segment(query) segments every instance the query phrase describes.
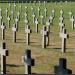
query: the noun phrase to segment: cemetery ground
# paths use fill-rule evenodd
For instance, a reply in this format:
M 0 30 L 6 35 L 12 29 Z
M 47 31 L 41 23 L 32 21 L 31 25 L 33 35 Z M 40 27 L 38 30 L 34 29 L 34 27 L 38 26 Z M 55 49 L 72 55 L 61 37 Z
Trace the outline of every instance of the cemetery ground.
M 6 28 L 5 33 L 5 40 L 2 40 L 1 35 L 1 28 L 0 31 L 0 42 L 3 41 L 7 42 L 6 43 L 6 46 L 9 51 L 9 56 L 7 58 L 7 66 L 6 64 L 7 70 L 7 74 L 12 74 L 17 73 L 15 74 L 20 73 L 20 74 L 24 73 L 25 69 L 24 64 L 22 61 L 22 56 L 24 55 L 25 49 L 30 49 L 32 54 L 32 58 L 36 59 L 35 60 L 35 66 L 32 67 L 32 73 L 36 73 L 41 74 L 39 73 L 49 74 L 53 74 L 54 72 L 54 66 L 59 63 L 59 58 L 64 57 L 67 59 L 67 67 L 72 70 L 72 73 L 75 74 L 75 29 L 73 30 L 72 31 L 71 24 L 71 23 L 69 19 L 69 14 L 68 14 L 71 9 L 73 13 L 74 16 L 75 14 L 75 2 L 70 3 L 70 2 L 66 3 L 46 3 L 46 4 L 45 6 L 42 2 L 40 6 L 39 5 L 38 3 L 34 4 L 36 3 L 16 3 L 16 8 L 14 15 L 14 19 L 12 20 L 11 18 L 10 24 L 10 28 L 8 28 L 8 20 L 7 22 L 5 11 L 7 7 L 9 11 L 8 14 L 11 15 L 11 12 L 9 8 L 9 4 L 7 3 L 0 3 L 0 7 L 2 8 L 2 15 L 3 19 L 2 20 L 5 24 Z M 46 49 L 42 49 L 41 42 L 41 37 L 40 30 L 41 30 L 43 25 L 41 25 L 41 23 L 38 24 L 39 28 L 39 32 L 37 35 L 35 32 L 35 25 L 34 25 L 32 20 L 33 20 L 31 7 L 33 7 L 36 15 L 37 16 L 40 23 L 41 21 L 40 17 L 38 17 L 37 12 L 38 5 L 41 9 L 41 12 L 43 12 L 43 10 L 46 6 L 47 7 L 48 11 L 46 19 L 47 22 L 48 18 L 51 14 L 52 9 L 55 9 L 55 17 L 53 21 L 53 25 L 51 27 L 49 41 L 50 44 L 49 45 Z M 63 9 L 64 13 L 64 20 L 65 26 L 67 30 L 67 32 L 69 35 L 69 39 L 67 39 L 67 44 L 66 53 L 62 53 L 61 50 L 61 38 L 59 36 L 59 24 L 60 10 Z M 24 18 L 25 6 L 27 6 L 28 7 L 27 12 L 28 12 L 28 16 L 29 24 L 32 30 L 32 33 L 30 35 L 30 45 L 28 46 L 26 45 L 25 34 L 25 29 L 24 31 L 25 27 Z M 13 43 L 12 36 L 13 36 L 12 27 L 15 22 L 15 20 L 17 13 L 19 10 L 21 11 L 20 20 L 18 24 L 19 28 L 17 34 L 17 38 L 16 43 Z M 12 6 L 15 4 L 11 3 L 11 11 L 14 7 Z M 20 10 L 20 5 L 22 5 L 22 9 Z

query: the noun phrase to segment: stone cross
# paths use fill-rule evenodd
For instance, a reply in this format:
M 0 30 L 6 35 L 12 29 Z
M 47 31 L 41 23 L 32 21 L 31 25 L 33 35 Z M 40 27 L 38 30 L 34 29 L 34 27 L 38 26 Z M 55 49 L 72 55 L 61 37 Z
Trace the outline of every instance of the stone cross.
M 16 3 L 14 3 L 14 12 L 16 9 Z
M 2 16 L 0 16 L 0 27 L 2 23 Z
M 50 23 L 49 19 L 46 23 L 47 27 L 47 30 L 50 34 Z
M 46 26 L 43 26 L 43 30 L 41 30 L 42 38 L 42 48 L 46 48 L 46 37 L 47 35 Z
M 2 40 L 6 39 L 5 38 L 5 26 L 3 22 L 2 23 L 1 27 L 2 31 Z
M 18 32 L 18 22 L 19 20 L 17 16 L 15 20 L 16 22 L 16 28 Z
M 41 17 L 40 15 L 41 19 L 41 24 L 44 25 L 44 17 L 41 13 Z
M 8 56 L 8 50 L 6 48 L 6 43 L 4 42 L 2 43 L 1 44 L 0 50 L 1 60 L 1 74 L 6 74 L 6 56 Z
M 26 44 L 29 45 L 30 45 L 30 34 L 31 32 L 29 24 L 28 26 L 27 24 L 25 29 L 26 37 Z
M 35 18 L 35 24 L 36 28 L 35 26 L 35 32 L 38 33 L 38 20 L 39 19 Z
M 46 5 L 46 1 L 44 1 L 44 7 Z
M 40 8 L 38 6 L 38 16 L 40 16 Z
M 11 10 L 11 6 L 9 2 L 9 10 Z
M 49 18 L 50 25 L 54 24 L 53 23 L 53 17 L 51 15 Z
M 72 11 L 69 12 L 70 20 L 72 17 Z
M 45 17 L 47 16 L 47 8 L 44 9 Z
M 65 24 L 60 22 L 59 24 L 60 28 L 60 33 L 64 32 L 63 31 L 63 27 L 64 29 Z
M 72 74 L 72 70 L 68 69 L 67 68 L 66 59 L 64 58 L 60 58 L 59 61 L 59 65 L 54 66 L 54 73 L 57 75 L 65 75 Z
M 10 28 L 10 17 L 8 15 L 7 19 L 8 21 L 8 28 Z
M 32 16 L 33 18 L 33 24 L 35 24 L 35 14 L 34 12 Z
M 2 14 L 2 9 L 0 7 L 0 17 Z
M 22 9 L 22 5 L 18 6 L 20 7 L 20 13 Z
M 26 48 L 24 56 L 22 56 L 22 61 L 24 62 L 25 68 L 25 74 L 31 74 L 31 66 L 34 66 L 34 59 L 31 58 L 31 50 L 27 49 Z
M 24 16 L 25 14 L 25 19 L 26 19 L 28 15 L 26 11 L 25 13 Z
M 60 18 L 61 16 L 62 18 L 64 13 L 62 9 L 60 11 Z
M 55 15 L 55 10 L 53 8 L 52 12 L 52 16 L 54 19 Z
M 64 17 L 60 17 L 59 19 L 61 24 L 62 23 L 64 22 Z
M 11 14 L 13 20 L 14 16 L 14 11 L 12 10 L 11 12 L 12 16 Z
M 13 25 L 12 29 L 13 33 L 13 41 L 15 44 L 16 40 L 16 34 L 17 28 L 16 30 L 16 25 Z
M 74 24 L 75 26 L 75 20 L 73 15 L 71 19 L 70 19 L 72 23 L 72 29 L 74 29 L 75 28 Z
M 34 11 L 33 6 L 32 8 L 31 6 L 32 14 Z
M 60 32 L 60 36 L 62 39 L 62 53 L 65 53 L 66 51 L 65 52 L 66 48 L 66 39 L 68 38 L 68 34 L 66 34 L 66 30 L 67 29 L 63 28 L 63 32 L 61 34 Z
M 20 12 L 18 10 L 17 16 L 18 14 L 18 19 L 20 19 Z
M 25 6 L 25 10 L 27 13 L 27 8 L 29 7 Z
M 27 16 L 24 21 L 25 23 L 26 26 L 28 23 L 29 22 Z
M 39 0 L 39 5 L 40 7 L 41 3 Z
M 6 7 L 6 17 L 8 17 L 8 9 Z

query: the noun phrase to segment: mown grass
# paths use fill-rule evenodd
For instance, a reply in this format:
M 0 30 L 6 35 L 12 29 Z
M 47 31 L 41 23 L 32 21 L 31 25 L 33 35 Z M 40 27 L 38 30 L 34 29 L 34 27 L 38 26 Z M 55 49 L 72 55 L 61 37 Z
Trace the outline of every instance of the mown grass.
M 2 10 L 3 21 L 5 24 L 7 28 L 6 31 L 6 37 L 5 35 L 6 39 L 4 40 L 2 40 L 6 42 L 7 48 L 9 51 L 9 56 L 7 58 L 7 74 L 11 73 L 12 74 L 17 73 L 15 74 L 20 73 L 20 74 L 25 72 L 24 66 L 22 61 L 22 57 L 24 54 L 25 49 L 29 48 L 32 52 L 32 58 L 36 59 L 35 60 L 35 65 L 36 66 L 32 67 L 32 73 L 45 73 L 49 74 L 54 73 L 54 65 L 57 65 L 58 63 L 59 58 L 64 57 L 67 59 L 67 67 L 71 69 L 74 75 L 75 71 L 75 45 L 74 47 L 75 43 L 75 30 L 72 30 L 71 25 L 71 23 L 69 19 L 69 15 L 68 13 L 71 9 L 73 13 L 74 16 L 75 14 L 75 3 L 73 2 L 71 3 L 61 3 L 63 4 L 57 3 L 58 4 L 54 3 L 47 3 L 44 7 L 44 5 L 45 4 L 41 3 L 40 7 L 38 3 L 34 4 L 35 3 L 26 3 L 20 4 L 22 3 L 17 3 L 16 10 L 14 12 L 14 19 L 11 19 L 11 26 L 12 28 L 12 26 L 15 22 L 15 18 L 17 14 L 17 12 L 20 10 L 19 7 L 21 4 L 22 6 L 19 24 L 18 23 L 19 27 L 19 31 L 17 33 L 17 42 L 15 43 L 12 42 L 12 32 L 11 28 L 9 30 L 7 24 L 8 24 L 7 21 L 5 13 L 5 9 L 8 8 L 9 12 L 8 14 L 11 16 L 11 12 L 8 6 L 8 3 L 0 3 L 0 7 L 4 10 Z M 38 17 L 37 13 L 37 7 L 39 6 L 41 10 L 42 11 L 40 12 L 44 14 L 43 10 L 46 6 L 48 10 L 47 18 L 46 16 L 46 22 L 48 18 L 51 14 L 52 9 L 55 9 L 56 13 L 55 11 L 55 17 L 53 22 L 53 26 L 51 27 L 50 40 L 50 44 L 46 49 L 42 49 L 41 46 L 41 36 L 40 31 L 42 27 L 40 19 L 40 17 Z M 59 36 L 59 19 L 60 13 L 59 13 L 62 8 L 64 11 L 64 15 L 65 21 L 64 21 L 66 29 L 67 29 L 67 33 L 69 34 L 69 39 L 67 41 L 67 46 L 66 53 L 61 53 L 61 40 Z M 24 18 L 25 6 L 29 7 L 28 8 L 27 10 L 28 14 L 29 24 L 30 25 L 32 30 L 31 37 L 31 41 L 30 46 L 27 46 L 25 42 L 25 37 L 24 26 L 25 26 L 24 22 Z M 36 16 L 37 16 L 39 20 L 39 34 L 36 34 L 35 31 L 35 26 L 32 22 L 32 16 L 31 7 L 33 7 L 35 12 L 36 12 Z M 11 10 L 13 10 L 13 3 L 11 3 Z M 2 41 L 1 36 L 1 28 L 0 31 L 0 41 Z

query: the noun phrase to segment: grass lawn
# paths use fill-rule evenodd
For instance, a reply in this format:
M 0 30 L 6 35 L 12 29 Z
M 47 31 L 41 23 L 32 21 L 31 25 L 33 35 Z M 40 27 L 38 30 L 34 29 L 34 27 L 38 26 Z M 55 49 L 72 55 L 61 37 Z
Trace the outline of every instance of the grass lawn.
M 17 33 L 17 42 L 15 43 L 13 43 L 12 36 L 12 31 L 10 27 L 9 29 L 8 27 L 8 23 L 5 12 L 5 9 L 8 8 L 8 13 L 11 17 L 11 10 L 15 9 L 14 8 L 13 3 L 11 3 L 11 9 L 10 11 L 8 3 L 0 3 L 0 7 L 2 8 L 2 14 L 3 18 L 2 20 L 5 24 L 6 25 L 5 40 L 2 40 L 1 37 L 1 28 L 0 31 L 0 41 L 5 41 L 6 43 L 7 48 L 9 51 L 9 56 L 7 58 L 7 66 L 6 64 L 7 70 L 7 74 L 12 74 L 17 73 L 15 74 L 20 73 L 20 74 L 24 73 L 25 69 L 24 67 L 24 63 L 22 61 L 22 56 L 24 55 L 25 49 L 29 48 L 32 52 L 32 58 L 36 59 L 35 60 L 35 65 L 36 66 L 32 67 L 32 73 L 38 73 L 53 74 L 54 72 L 54 66 L 57 65 L 58 65 L 59 61 L 58 62 L 59 58 L 63 57 L 67 59 L 67 68 L 71 69 L 73 74 L 75 74 L 75 45 L 74 47 L 75 43 L 75 29 L 73 30 L 72 31 L 71 24 L 71 23 L 69 19 L 69 14 L 68 14 L 71 9 L 73 13 L 74 16 L 75 14 L 75 2 L 70 3 L 70 2 L 68 3 L 56 3 L 58 4 L 54 3 L 46 3 L 46 4 L 45 6 L 42 2 L 40 6 L 39 5 L 38 3 L 34 4 L 35 3 L 22 3 L 24 4 L 18 3 L 16 5 L 16 10 L 14 12 L 14 19 L 11 19 L 11 25 L 10 23 L 11 27 L 15 23 L 15 19 L 17 15 L 17 12 L 20 11 L 20 7 L 18 6 L 22 5 L 21 13 L 20 18 L 19 25 L 18 23 L 19 27 L 19 31 Z M 37 11 L 38 6 L 39 6 L 41 10 L 40 14 L 41 12 L 44 16 L 44 12 L 43 11 L 46 6 L 48 10 L 47 17 L 45 19 L 47 22 L 49 15 L 50 17 L 52 9 L 55 9 L 55 17 L 53 21 L 53 26 L 51 27 L 50 40 L 50 44 L 46 49 L 42 49 L 41 42 L 41 36 L 40 31 L 42 27 L 41 22 L 40 24 L 41 20 L 40 18 L 37 14 Z M 68 35 L 69 33 L 69 39 L 67 41 L 67 46 L 66 53 L 61 53 L 61 38 L 59 36 L 59 24 L 60 10 L 63 9 L 64 11 L 64 19 L 65 27 L 67 30 Z M 31 42 L 29 46 L 26 45 L 25 40 L 25 35 L 24 26 L 25 28 L 24 20 L 25 6 L 29 7 L 28 8 L 27 10 L 28 14 L 29 24 L 32 30 L 31 36 L 30 38 Z M 37 35 L 35 32 L 35 24 L 34 26 L 32 19 L 33 21 L 31 7 L 33 7 L 35 12 L 36 12 L 36 13 L 35 13 L 39 20 L 39 32 Z

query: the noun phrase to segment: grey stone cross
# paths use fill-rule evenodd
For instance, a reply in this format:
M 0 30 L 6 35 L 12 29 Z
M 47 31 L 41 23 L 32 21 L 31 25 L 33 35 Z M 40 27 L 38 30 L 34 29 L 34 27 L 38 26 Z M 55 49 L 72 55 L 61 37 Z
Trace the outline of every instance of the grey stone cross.
M 34 66 L 34 59 L 31 58 L 31 50 L 27 49 L 26 48 L 24 56 L 22 56 L 22 61 L 24 62 L 25 68 L 25 74 L 31 74 L 31 66 Z

